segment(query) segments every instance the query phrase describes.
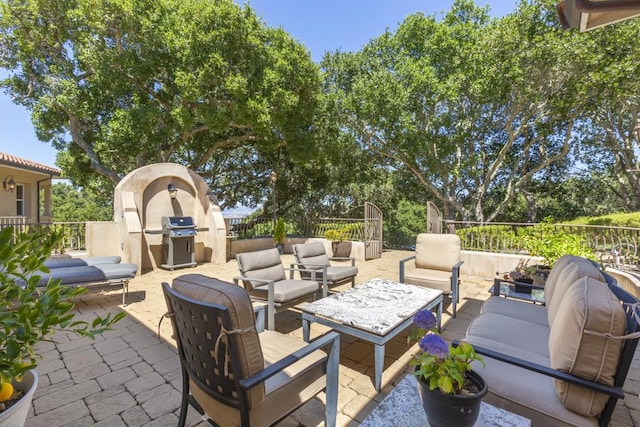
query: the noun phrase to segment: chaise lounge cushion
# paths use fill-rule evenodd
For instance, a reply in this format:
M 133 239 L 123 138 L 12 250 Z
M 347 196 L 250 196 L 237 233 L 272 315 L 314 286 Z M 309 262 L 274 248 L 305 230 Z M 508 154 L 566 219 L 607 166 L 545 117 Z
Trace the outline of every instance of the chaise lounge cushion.
M 66 267 L 91 266 L 101 264 L 117 264 L 121 262 L 121 256 L 104 256 L 82 257 L 79 258 L 54 256 L 49 258 L 44 261 L 45 266 L 50 269 Z
M 623 340 L 607 338 L 603 335 L 624 336 L 626 329 L 626 315 L 616 296 L 602 283 L 591 277 L 583 277 L 572 284 L 564 294 L 560 305 L 572 308 L 559 310 L 552 326 L 549 339 L 549 347 L 551 367 L 563 371 L 591 380 L 611 386 L 613 382 L 622 349 Z M 554 380 L 554 386 L 561 401 L 569 409 L 587 416 L 596 416 L 602 411 L 609 397 L 566 382 Z
M 134 278 L 137 271 L 137 265 L 126 263 L 121 263 L 117 264 L 102 264 L 90 266 L 66 267 L 51 269 L 49 273 L 45 273 L 39 272 L 38 274 L 41 278 L 37 286 L 46 286 L 50 278 L 60 279 L 62 285 L 88 285 L 120 280 L 126 280 Z
M 481 307 L 481 313 L 494 313 L 518 319 L 548 328 L 548 316 L 545 306 L 536 304 L 524 304 L 520 302 L 497 296 L 492 296 L 483 303 Z

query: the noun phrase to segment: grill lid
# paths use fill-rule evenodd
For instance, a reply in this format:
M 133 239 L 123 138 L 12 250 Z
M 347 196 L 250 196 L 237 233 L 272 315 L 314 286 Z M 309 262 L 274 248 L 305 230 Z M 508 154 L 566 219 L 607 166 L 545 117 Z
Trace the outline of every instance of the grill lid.
M 183 217 L 161 217 L 161 224 L 164 229 L 171 229 L 190 228 L 194 228 L 196 227 L 194 223 L 193 218 L 189 216 Z

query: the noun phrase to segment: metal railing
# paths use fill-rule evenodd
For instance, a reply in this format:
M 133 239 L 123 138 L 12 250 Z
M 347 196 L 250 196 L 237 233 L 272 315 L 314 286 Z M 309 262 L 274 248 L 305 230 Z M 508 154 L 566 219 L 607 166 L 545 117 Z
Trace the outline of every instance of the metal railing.
M 564 224 L 552 224 L 553 229 L 580 236 L 584 243 L 593 250 L 599 262 L 619 268 L 632 269 L 637 269 L 640 261 L 640 228 L 592 225 Z M 535 233 L 535 227 L 539 225 L 534 223 L 492 223 L 445 221 L 446 229 L 450 232 L 454 232 L 461 237 L 461 245 L 463 250 L 519 254 L 527 254 L 527 250 L 523 246 L 522 236 L 526 233 Z
M 3 217 L 0 223 L 0 229 L 8 227 L 13 227 L 16 233 L 23 232 L 27 232 L 31 230 L 49 229 L 61 233 L 62 237 L 60 244 L 56 249 L 56 253 L 64 253 L 74 251 L 82 251 L 86 249 L 86 222 L 65 222 L 43 223 L 27 223 L 25 218 L 16 217 L 23 220 L 14 221 L 10 221 L 8 217 Z
M 349 240 L 359 241 L 365 239 L 364 221 L 362 218 L 357 219 L 353 218 L 298 218 L 296 219 L 285 219 L 285 231 L 288 236 L 303 237 L 319 237 L 324 238 L 326 231 L 333 229 L 344 230 Z M 275 219 L 271 218 L 236 218 L 230 217 L 225 219 L 228 236 L 240 239 L 244 239 L 258 237 L 273 236 L 273 232 L 275 225 Z

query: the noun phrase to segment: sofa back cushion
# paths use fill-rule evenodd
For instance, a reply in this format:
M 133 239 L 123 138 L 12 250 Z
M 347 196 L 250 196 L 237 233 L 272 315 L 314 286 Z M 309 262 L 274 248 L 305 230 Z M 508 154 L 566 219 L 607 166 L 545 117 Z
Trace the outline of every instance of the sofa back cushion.
M 622 350 L 623 340 L 608 338 L 603 335 L 621 336 L 626 334 L 626 316 L 622 306 L 617 298 L 606 285 L 591 277 L 583 277 L 574 282 L 564 293 L 554 322 L 551 326 L 549 340 L 550 367 L 562 371 L 590 380 L 612 386 Z M 586 416 L 597 416 L 603 409 L 608 399 L 607 395 L 589 390 L 585 388 L 554 379 L 553 383 L 557 394 L 564 406 L 573 411 Z
M 568 290 L 575 283 L 577 279 L 584 277 L 589 277 L 597 280 L 591 283 L 593 283 L 603 287 L 607 287 L 604 277 L 595 265 L 586 259 L 579 257 L 572 256 L 570 260 L 558 270 L 554 286 L 553 286 L 551 298 L 547 300 L 547 287 L 545 283 L 545 298 L 547 310 L 548 322 L 551 328 L 556 315 L 562 303 L 564 295 Z M 558 267 L 554 265 L 554 271 Z
M 456 234 L 444 234 L 424 233 L 417 235 L 415 255 L 416 255 L 415 264 L 417 268 L 425 269 L 451 271 L 453 267 L 460 259 L 461 248 L 460 239 Z
M 576 257 L 572 255 L 564 255 L 557 260 L 553 266 L 545 282 L 544 289 L 545 296 L 545 300 L 547 304 L 551 301 L 559 275 L 563 268 L 571 262 Z

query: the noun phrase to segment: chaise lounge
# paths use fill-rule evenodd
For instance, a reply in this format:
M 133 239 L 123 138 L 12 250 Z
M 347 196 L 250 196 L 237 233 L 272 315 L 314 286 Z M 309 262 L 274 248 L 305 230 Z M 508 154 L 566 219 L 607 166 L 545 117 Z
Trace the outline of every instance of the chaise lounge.
M 39 272 L 40 279 L 38 286 L 45 287 L 50 279 L 59 279 L 62 285 L 71 286 L 81 286 L 90 290 L 100 290 L 116 286 L 122 287 L 122 304 L 126 306 L 126 297 L 128 293 L 128 285 L 130 280 L 134 278 L 137 272 L 137 265 L 128 263 L 100 263 L 93 265 L 87 265 L 85 260 L 77 259 L 86 264 L 78 263 L 74 260 L 67 266 L 53 266 L 47 265 L 49 273 Z M 66 262 L 76 259 L 70 257 Z M 74 266 L 73 263 L 79 264 Z M 59 261 L 51 261 L 54 263 Z

